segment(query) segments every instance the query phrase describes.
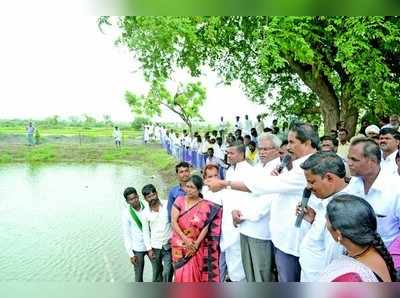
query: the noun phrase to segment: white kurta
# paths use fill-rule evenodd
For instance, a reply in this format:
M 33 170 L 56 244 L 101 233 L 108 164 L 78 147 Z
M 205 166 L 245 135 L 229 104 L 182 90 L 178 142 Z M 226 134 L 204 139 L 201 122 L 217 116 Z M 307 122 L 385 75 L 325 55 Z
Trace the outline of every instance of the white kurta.
M 225 251 L 225 255 L 229 276 L 232 281 L 239 281 L 244 279 L 245 275 L 242 263 L 240 247 L 240 235 L 239 228 L 234 227 L 231 212 L 242 207 L 243 207 L 244 202 L 248 202 L 248 199 L 252 194 L 234 190 L 225 190 L 222 199 L 223 212 L 222 221 L 222 232 L 220 246 L 222 251 Z M 226 179 L 232 181 L 241 181 L 253 172 L 252 166 L 245 161 L 236 164 L 236 168 L 230 167 L 226 173 Z
M 255 194 L 261 195 L 264 194 L 272 194 L 277 193 L 278 197 L 272 201 L 271 208 L 271 217 L 270 221 L 271 237 L 273 244 L 280 250 L 287 254 L 295 256 L 299 256 L 299 248 L 302 240 L 310 227 L 309 223 L 304 220 L 300 228 L 295 227 L 295 222 L 296 218 L 295 211 L 298 204 L 301 200 L 303 191 L 307 183 L 304 175 L 304 171 L 300 168 L 300 164 L 306 160 L 311 155 L 308 155 L 294 161 L 292 171 L 287 171 L 278 176 L 269 176 L 245 177 L 243 181 L 246 186 Z M 317 202 L 315 197 L 311 196 L 308 204 L 314 209 Z

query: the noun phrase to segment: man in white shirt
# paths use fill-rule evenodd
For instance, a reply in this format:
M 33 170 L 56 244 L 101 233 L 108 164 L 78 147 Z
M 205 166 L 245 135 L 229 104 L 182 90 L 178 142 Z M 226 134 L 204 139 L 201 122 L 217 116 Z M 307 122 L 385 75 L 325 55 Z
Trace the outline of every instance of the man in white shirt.
M 147 252 L 143 237 L 142 226 L 142 218 L 145 208 L 143 203 L 139 199 L 136 189 L 132 187 L 127 187 L 123 194 L 128 205 L 126 209 L 123 210 L 122 215 L 122 224 L 124 241 L 125 247 L 131 262 L 134 266 L 135 278 L 135 282 L 143 282 L 144 258 Z
M 225 124 L 223 116 L 221 116 L 220 118 L 219 127 L 218 125 L 219 131 L 224 131 L 225 127 Z
M 26 129 L 28 138 L 28 144 L 29 146 L 33 146 L 34 144 L 34 134 L 36 129 L 35 128 L 32 123 L 33 122 L 29 122 L 29 123 Z
M 315 153 L 319 143 L 319 139 L 317 134 L 313 129 L 311 125 L 302 123 L 296 123 L 290 130 L 288 136 L 288 151 L 293 159 L 293 168 L 289 171 L 285 171 L 280 174 L 274 171 L 274 176 L 248 176 L 241 180 L 232 181 L 228 179 L 226 181 L 214 179 L 205 182 L 213 192 L 223 188 L 230 188 L 260 195 L 265 194 L 278 194 L 277 198 L 272 201 L 271 208 L 271 217 L 270 222 L 271 238 L 275 248 L 275 259 L 277 267 L 279 280 L 283 282 L 296 281 L 300 281 L 299 247 L 302 240 L 309 228 L 307 225 L 302 225 L 299 229 L 294 226 L 296 218 L 294 211 L 301 197 L 306 184 L 306 180 L 302 169 L 300 168 L 300 164 L 308 158 L 311 154 Z M 317 202 L 311 198 L 309 203 L 311 207 Z
M 243 122 L 243 131 L 244 135 L 250 135 L 251 131 L 252 126 L 253 128 L 252 124 L 251 120 L 250 120 L 248 115 L 245 115 L 245 118 Z
M 155 138 L 158 142 L 160 140 L 161 128 L 159 124 L 157 123 L 154 130 Z
M 400 133 L 392 128 L 381 128 L 379 135 L 379 145 L 383 153 L 381 163 L 380 165 L 383 172 L 384 171 L 390 175 L 396 175 L 397 171 L 397 167 L 395 159 L 400 142 Z
M 182 145 L 187 149 L 189 149 L 192 142 L 192 138 L 191 137 L 188 133 L 187 130 L 183 130 Z
M 167 204 L 160 201 L 156 188 L 151 184 L 143 186 L 142 194 L 150 207 L 143 213 L 143 235 L 144 241 L 149 258 L 152 264 L 153 274 L 152 282 L 171 282 L 173 275 L 173 269 L 171 255 L 170 239 L 171 231 L 171 225 L 168 219 L 168 213 Z
M 216 142 L 213 146 L 214 152 L 215 157 L 216 157 L 224 161 L 225 157 L 225 148 L 223 146 L 223 142 L 222 137 L 218 137 L 216 138 Z
M 217 165 L 220 168 L 226 168 L 228 167 L 221 159 L 214 156 L 214 149 L 212 148 L 208 148 L 207 153 L 206 165 L 211 164 Z
M 264 123 L 261 117 L 261 115 L 257 115 L 257 121 L 255 125 L 256 130 L 258 135 L 261 135 L 263 133 L 264 129 Z
M 225 258 L 229 277 L 231 281 L 241 281 L 245 279 L 245 275 L 241 259 L 240 238 L 239 229 L 233 225 L 231 212 L 241 206 L 243 201 L 247 201 L 249 194 L 233 190 L 226 190 L 221 198 L 223 208 L 222 225 L 222 229 L 220 245 L 221 251 L 225 253 Z M 228 161 L 231 166 L 226 173 L 226 178 L 234 180 L 243 179 L 253 171 L 251 164 L 250 166 L 245 159 L 245 146 L 241 143 L 235 142 L 227 149 Z
M 146 126 L 148 125 L 144 126 L 144 137 L 143 135 L 144 143 L 147 144 L 149 142 L 150 138 L 150 131 L 148 126 Z
M 240 121 L 240 116 L 236 116 L 236 120 L 235 125 L 234 124 L 235 129 L 242 129 L 242 125 Z
M 115 126 L 113 133 L 113 135 L 116 147 L 119 148 L 121 147 L 121 140 L 122 136 L 121 132 L 117 126 Z
M 348 133 L 347 129 L 343 128 L 340 128 L 338 132 L 339 146 L 338 144 L 337 154 L 343 158 L 346 159 L 349 149 L 350 143 L 348 140 Z
M 381 160 L 381 151 L 378 145 L 370 139 L 365 138 L 352 141 L 349 151 L 348 158 L 348 162 L 352 176 L 353 176 L 349 184 L 349 193 L 365 199 L 373 208 L 377 216 L 377 231 L 387 247 L 400 233 L 400 188 L 398 176 L 388 174 L 381 170 L 380 164 Z
M 311 207 L 307 208 L 304 218 L 307 222 L 302 221 L 302 224 L 311 224 L 311 228 L 307 233 L 301 243 L 299 253 L 299 260 L 301 267 L 301 282 L 307 282 L 318 281 L 321 275 L 329 263 L 344 253 L 343 248 L 340 244 L 335 242 L 326 227 L 326 207 L 333 197 L 339 194 L 348 192 L 346 191 L 347 184 L 345 180 L 346 174 L 345 165 L 341 157 L 333 152 L 319 152 L 312 155 L 300 165 L 304 172 L 307 182 L 307 186 L 319 200 L 315 210 Z
M 274 270 L 274 251 L 269 228 L 270 213 L 271 201 L 275 199 L 276 194 L 264 195 L 262 199 L 254 200 L 254 198 L 242 202 L 241 207 L 237 210 L 232 211 L 232 215 L 234 223 L 239 225 L 242 261 L 247 282 L 268 282 L 275 281 Z M 280 164 L 279 151 L 281 140 L 275 135 L 263 133 L 260 137 L 258 150 L 259 154 L 260 162 L 255 165 L 253 175 L 265 175 L 269 176 L 274 169 Z
M 400 119 L 399 115 L 394 114 L 390 116 L 389 121 L 390 121 L 389 124 L 384 125 L 382 128 L 392 128 L 396 130 L 397 132 L 399 129 L 400 123 Z

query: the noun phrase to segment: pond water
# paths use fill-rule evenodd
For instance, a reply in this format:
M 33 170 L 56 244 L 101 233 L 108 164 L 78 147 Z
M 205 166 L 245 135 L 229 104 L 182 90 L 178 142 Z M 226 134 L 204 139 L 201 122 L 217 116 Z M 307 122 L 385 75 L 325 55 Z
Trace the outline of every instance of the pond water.
M 41 166 L 19 165 L 0 166 L 0 281 L 69 282 L 133 282 L 134 273 L 123 244 L 121 225 L 121 212 L 126 205 L 122 193 L 127 186 L 134 186 L 139 192 L 146 183 L 153 183 L 159 190 L 161 198 L 165 194 L 161 191 L 164 187 L 160 177 L 149 177 L 140 169 L 127 166 L 103 164 L 91 165 L 58 164 Z M 145 281 L 151 281 L 151 265 L 147 262 L 145 268 Z

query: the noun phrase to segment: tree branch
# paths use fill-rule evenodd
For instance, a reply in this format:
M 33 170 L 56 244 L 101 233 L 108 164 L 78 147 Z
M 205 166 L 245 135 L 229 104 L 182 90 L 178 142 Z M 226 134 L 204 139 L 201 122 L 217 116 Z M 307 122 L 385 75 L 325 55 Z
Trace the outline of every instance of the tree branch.
M 160 103 L 169 109 L 173 112 L 177 114 L 183 119 L 184 119 L 185 115 L 180 112 L 169 105 L 163 102 Z

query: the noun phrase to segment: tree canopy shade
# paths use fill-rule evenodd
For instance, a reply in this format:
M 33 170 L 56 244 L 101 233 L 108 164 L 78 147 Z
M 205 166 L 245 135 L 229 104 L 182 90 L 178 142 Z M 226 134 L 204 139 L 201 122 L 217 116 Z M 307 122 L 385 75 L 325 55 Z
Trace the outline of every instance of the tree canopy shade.
M 142 64 L 146 78 L 151 81 L 160 78 L 169 77 L 176 67 L 188 68 L 193 76 L 199 76 L 201 67 L 207 64 L 220 75 L 227 84 L 237 79 L 241 81 L 247 94 L 251 100 L 269 105 L 272 110 L 280 116 L 295 115 L 302 119 L 318 123 L 322 116 L 325 132 L 329 132 L 339 120 L 344 120 L 346 127 L 353 135 L 361 112 L 370 111 L 379 115 L 400 111 L 399 97 L 400 83 L 400 17 L 245 17 L 236 17 L 119 17 L 118 25 L 122 31 L 118 41 L 131 49 Z M 108 22 L 107 17 L 101 17 L 99 21 L 100 25 Z M 274 101 L 268 100 L 273 96 Z
M 157 79 L 152 82 L 151 87 L 147 95 L 136 95 L 128 91 L 126 92 L 125 97 L 128 103 L 136 114 L 144 114 L 148 116 L 161 115 L 161 106 L 165 106 L 170 110 L 178 115 L 185 123 L 188 127 L 190 134 L 192 134 L 192 119 L 201 118 L 199 110 L 205 101 L 206 97 L 206 92 L 200 83 L 189 83 L 186 85 L 180 85 L 176 93 L 173 95 L 165 88 L 164 80 L 160 79 Z

